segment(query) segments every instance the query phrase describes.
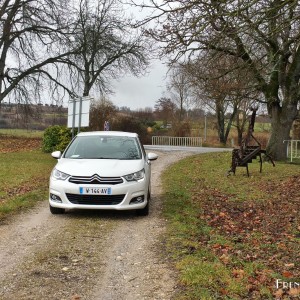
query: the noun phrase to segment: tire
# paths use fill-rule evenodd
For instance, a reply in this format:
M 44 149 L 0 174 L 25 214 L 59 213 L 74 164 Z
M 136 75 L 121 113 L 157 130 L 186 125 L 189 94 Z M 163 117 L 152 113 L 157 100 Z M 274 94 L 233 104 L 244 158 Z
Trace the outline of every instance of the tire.
M 50 212 L 53 214 L 63 214 L 65 211 L 65 209 L 61 208 L 54 207 L 50 205 L 49 204 Z
M 147 201 L 147 205 L 142 209 L 138 209 L 136 212 L 138 216 L 148 216 L 149 214 L 149 208 L 150 204 L 149 206 L 150 198 L 151 198 L 150 191 L 148 191 Z
M 137 215 L 140 216 L 147 216 L 149 213 L 149 201 L 148 201 L 146 206 L 142 209 L 138 209 L 136 212 Z

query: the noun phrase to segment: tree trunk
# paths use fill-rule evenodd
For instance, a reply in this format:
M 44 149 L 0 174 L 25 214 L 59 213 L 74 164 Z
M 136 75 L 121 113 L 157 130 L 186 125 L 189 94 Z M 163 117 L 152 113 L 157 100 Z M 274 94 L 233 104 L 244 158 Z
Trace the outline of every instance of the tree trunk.
M 225 131 L 224 124 L 218 124 L 220 125 L 219 128 L 219 140 L 221 144 L 226 145 L 227 140 L 225 136 Z
M 218 110 L 217 113 L 217 122 L 218 128 L 219 142 L 225 145 L 226 145 L 227 140 L 225 134 L 225 119 L 224 115 L 222 111 Z
M 245 131 L 245 127 L 247 120 L 247 116 L 245 111 L 240 111 L 240 112 L 236 114 L 237 133 L 238 142 L 236 143 L 240 146 L 241 146 L 243 138 L 243 135 Z M 240 116 L 242 113 L 242 118 L 240 118 Z
M 237 105 L 234 105 L 233 110 L 233 112 L 232 112 L 228 121 L 228 122 L 224 138 L 225 138 L 225 146 L 227 142 L 227 141 L 231 128 L 233 121 L 237 113 Z M 225 125 L 225 117 L 224 119 L 224 127 Z
M 267 149 L 267 153 L 275 160 L 285 160 L 287 156 L 287 143 L 286 141 L 291 139 L 290 135 L 290 131 L 294 120 L 297 114 L 297 107 L 293 105 L 288 105 L 288 107 L 281 107 L 278 105 L 273 105 L 270 112 L 271 114 L 271 133 L 270 138 L 268 142 Z
M 216 109 L 217 121 L 218 129 L 219 141 L 224 145 L 226 145 L 227 141 L 229 135 L 233 120 L 237 112 L 237 107 L 235 106 L 231 115 L 228 121 L 228 123 L 226 126 L 225 113 L 223 105 L 224 101 L 218 101 L 216 104 Z

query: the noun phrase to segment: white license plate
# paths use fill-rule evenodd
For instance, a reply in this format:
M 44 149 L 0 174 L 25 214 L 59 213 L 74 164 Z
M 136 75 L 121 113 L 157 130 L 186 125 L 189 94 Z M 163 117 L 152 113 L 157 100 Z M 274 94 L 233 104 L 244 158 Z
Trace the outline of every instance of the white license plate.
M 109 187 L 80 187 L 79 190 L 80 194 L 101 195 L 111 195 L 111 188 Z

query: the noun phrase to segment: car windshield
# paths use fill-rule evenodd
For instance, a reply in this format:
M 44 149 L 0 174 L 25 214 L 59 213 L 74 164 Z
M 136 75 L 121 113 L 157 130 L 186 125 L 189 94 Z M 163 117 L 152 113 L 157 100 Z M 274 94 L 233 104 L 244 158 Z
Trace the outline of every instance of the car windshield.
M 77 136 L 68 148 L 64 155 L 65 158 L 76 159 L 112 159 L 133 160 L 142 158 L 142 153 L 137 139 L 133 137 L 119 136 L 106 136 L 95 135 L 91 136 Z

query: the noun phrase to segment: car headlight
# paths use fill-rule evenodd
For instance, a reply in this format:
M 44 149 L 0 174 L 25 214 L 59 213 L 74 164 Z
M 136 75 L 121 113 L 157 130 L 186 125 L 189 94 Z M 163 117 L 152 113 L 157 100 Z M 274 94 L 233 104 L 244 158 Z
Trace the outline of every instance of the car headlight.
M 124 178 L 128 181 L 137 181 L 143 179 L 145 175 L 145 173 L 144 169 L 143 169 L 139 171 L 131 174 L 125 175 Z
M 66 180 L 70 175 L 67 174 L 60 171 L 55 168 L 54 168 L 51 175 L 52 177 L 58 180 Z

